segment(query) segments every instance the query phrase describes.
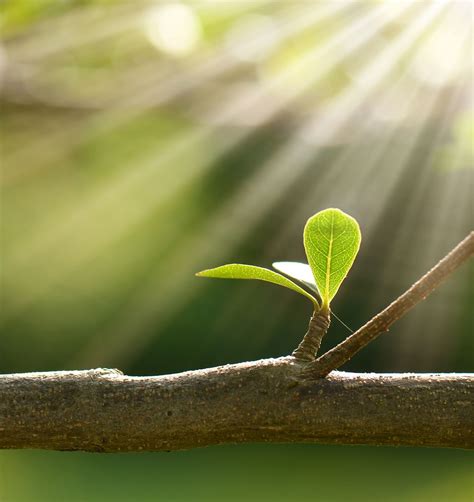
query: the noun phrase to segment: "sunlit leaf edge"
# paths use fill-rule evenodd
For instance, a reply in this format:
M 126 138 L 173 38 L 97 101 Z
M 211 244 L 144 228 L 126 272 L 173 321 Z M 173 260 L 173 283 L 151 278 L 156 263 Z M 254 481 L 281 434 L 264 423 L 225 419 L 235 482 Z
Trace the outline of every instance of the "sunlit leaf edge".
M 308 298 L 313 304 L 316 309 L 319 309 L 319 304 L 315 297 L 286 277 L 274 271 L 261 267 L 243 264 L 227 264 L 222 266 L 201 271 L 195 275 L 199 277 L 206 277 L 224 279 L 260 280 L 282 286 L 292 290 Z

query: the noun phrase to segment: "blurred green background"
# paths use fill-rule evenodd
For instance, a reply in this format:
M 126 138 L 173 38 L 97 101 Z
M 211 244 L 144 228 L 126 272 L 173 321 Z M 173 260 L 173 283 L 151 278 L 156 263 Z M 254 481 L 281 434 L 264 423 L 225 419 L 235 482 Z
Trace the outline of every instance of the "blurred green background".
M 1 87 L 1 254 L 0 373 L 113 366 L 133 375 L 162 374 L 291 353 L 305 331 L 310 304 L 287 290 L 260 283 L 195 279 L 194 272 L 231 261 L 267 266 L 279 260 L 305 261 L 301 235 L 307 217 L 326 207 L 339 207 L 359 220 L 363 236 L 362 251 L 332 307 L 354 330 L 391 301 L 463 238 L 472 227 L 473 139 L 473 3 L 469 1 L 203 1 L 171 2 L 92 0 L 8 0 L 1 3 L 0 83 Z M 183 500 L 460 501 L 472 500 L 472 455 L 462 451 L 287 445 L 249 445 L 164 454 L 118 455 L 16 451 L 0 453 L 0 501 Z M 464 266 L 448 282 L 345 367 L 353 371 L 473 371 L 472 304 L 474 300 L 472 266 Z M 330 348 L 349 333 L 334 321 L 322 349 Z

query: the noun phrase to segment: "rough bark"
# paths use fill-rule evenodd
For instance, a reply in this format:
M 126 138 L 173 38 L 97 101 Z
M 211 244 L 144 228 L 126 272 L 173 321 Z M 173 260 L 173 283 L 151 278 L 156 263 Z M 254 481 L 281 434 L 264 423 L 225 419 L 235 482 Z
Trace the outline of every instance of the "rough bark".
M 474 374 L 361 374 L 333 372 L 325 379 L 306 379 L 303 370 L 305 365 L 290 357 L 239 364 L 158 377 L 129 377 L 115 370 L 100 370 L 0 375 L 0 448 L 32 448 L 102 452 L 175 450 L 218 444 L 252 442 L 303 442 L 337 444 L 405 445 L 474 448 L 474 415 L 472 407 L 474 391 Z

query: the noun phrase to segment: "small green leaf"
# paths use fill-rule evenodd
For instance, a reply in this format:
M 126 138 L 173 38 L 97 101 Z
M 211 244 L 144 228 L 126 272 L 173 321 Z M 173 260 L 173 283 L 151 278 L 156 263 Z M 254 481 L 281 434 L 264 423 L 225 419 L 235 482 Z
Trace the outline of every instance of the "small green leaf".
M 310 266 L 304 263 L 296 262 L 274 262 L 272 265 L 275 269 L 295 279 L 306 286 L 317 295 L 317 300 L 320 301 L 321 296 L 316 285 L 311 268 Z M 353 330 L 337 316 L 331 308 L 331 315 L 343 325 L 348 330 L 353 333 Z
M 359 226 L 356 220 L 338 209 L 331 208 L 319 212 L 307 221 L 304 231 L 304 244 L 308 261 L 313 273 L 315 281 L 322 298 L 323 306 L 329 308 L 329 304 L 336 294 L 353 263 L 360 247 L 361 235 Z
M 296 262 L 274 262 L 272 265 L 275 269 L 294 279 L 298 281 L 306 286 L 314 292 L 320 297 L 320 295 L 316 284 L 314 278 L 311 268 L 308 264 L 304 263 Z
M 289 288 L 307 297 L 314 305 L 316 309 L 319 309 L 319 305 L 317 301 L 313 296 L 293 282 L 280 274 L 264 268 L 250 265 L 240 264 L 229 264 L 215 268 L 202 271 L 196 274 L 197 276 L 204 277 L 231 279 L 253 279 L 268 282 Z

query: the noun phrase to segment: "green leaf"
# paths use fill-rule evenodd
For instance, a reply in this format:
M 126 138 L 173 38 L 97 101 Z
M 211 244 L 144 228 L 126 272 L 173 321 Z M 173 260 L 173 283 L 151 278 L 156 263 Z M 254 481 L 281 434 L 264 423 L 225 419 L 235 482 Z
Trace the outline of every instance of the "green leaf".
M 336 294 L 353 263 L 360 247 L 361 235 L 359 226 L 356 220 L 338 209 L 331 208 L 319 212 L 307 221 L 304 231 L 304 244 L 308 261 L 313 273 L 314 278 L 322 299 L 323 307 L 329 308 L 329 304 Z
M 296 262 L 287 262 L 275 262 L 272 264 L 273 268 L 298 281 L 306 286 L 320 297 L 320 295 L 316 284 L 314 278 L 311 268 L 308 264 L 304 263 Z
M 289 288 L 307 297 L 314 305 L 316 309 L 319 309 L 319 305 L 316 299 L 309 293 L 293 282 L 280 274 L 264 268 L 250 265 L 240 264 L 229 264 L 215 268 L 202 271 L 196 274 L 198 277 L 205 277 L 229 279 L 253 279 L 268 282 Z

